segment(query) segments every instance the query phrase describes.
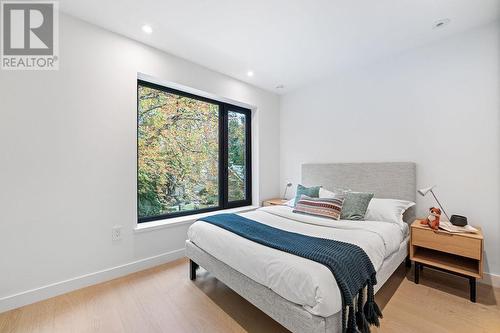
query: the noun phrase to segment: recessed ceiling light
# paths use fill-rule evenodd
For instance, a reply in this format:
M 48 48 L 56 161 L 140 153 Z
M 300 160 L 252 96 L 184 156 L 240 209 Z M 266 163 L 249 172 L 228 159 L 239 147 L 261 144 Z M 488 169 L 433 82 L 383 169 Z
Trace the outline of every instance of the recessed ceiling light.
M 248 71 L 247 74 L 247 76 L 252 77 L 254 74 L 254 72 L 252 71 Z
M 450 23 L 450 19 L 447 18 L 439 20 L 433 23 L 433 29 L 438 29 L 442 28 Z
M 153 30 L 151 26 L 146 24 L 147 25 L 143 25 L 142 27 L 142 31 L 148 34 L 150 34 L 154 31 Z

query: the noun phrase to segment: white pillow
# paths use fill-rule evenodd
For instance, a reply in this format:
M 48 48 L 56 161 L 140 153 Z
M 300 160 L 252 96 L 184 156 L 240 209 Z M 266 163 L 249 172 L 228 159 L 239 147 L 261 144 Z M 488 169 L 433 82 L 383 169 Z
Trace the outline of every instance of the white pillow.
M 285 203 L 285 205 L 291 207 L 295 207 L 295 197 L 291 199 Z
M 325 189 L 321 187 L 319 191 L 319 198 L 334 198 L 340 194 L 351 191 L 348 189 L 338 189 L 337 192 L 333 192 Z
M 336 193 L 332 192 L 321 187 L 319 191 L 319 198 L 334 198 L 336 195 Z
M 365 220 L 370 221 L 382 221 L 394 223 L 401 225 L 405 223 L 403 220 L 403 213 L 409 208 L 415 205 L 415 203 L 410 201 L 394 199 L 387 199 L 373 198 L 370 202 L 365 216 Z

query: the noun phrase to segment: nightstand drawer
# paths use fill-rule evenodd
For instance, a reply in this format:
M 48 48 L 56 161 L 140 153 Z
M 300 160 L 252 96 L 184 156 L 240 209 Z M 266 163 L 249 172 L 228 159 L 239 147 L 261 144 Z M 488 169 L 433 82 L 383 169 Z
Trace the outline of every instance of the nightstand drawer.
M 459 235 L 440 232 L 435 232 L 429 229 L 412 228 L 412 245 L 419 246 L 444 252 L 454 254 L 479 260 L 481 259 L 481 240 L 472 238 L 464 237 Z

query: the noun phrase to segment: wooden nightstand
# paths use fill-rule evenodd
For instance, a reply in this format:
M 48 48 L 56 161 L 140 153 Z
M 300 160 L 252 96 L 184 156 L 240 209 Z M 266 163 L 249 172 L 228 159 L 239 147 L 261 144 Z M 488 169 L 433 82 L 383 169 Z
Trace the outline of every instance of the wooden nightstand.
M 470 287 L 470 300 L 476 303 L 476 278 L 482 278 L 483 274 L 483 235 L 480 227 L 478 233 L 451 233 L 441 230 L 435 231 L 425 225 L 420 224 L 420 220 L 415 220 L 411 226 L 410 259 L 415 262 L 415 283 L 419 284 L 419 271 L 424 266 L 430 267 L 468 278 Z
M 267 206 L 284 205 L 290 200 L 283 199 L 277 198 L 275 199 L 270 199 L 263 201 L 263 205 L 264 207 Z

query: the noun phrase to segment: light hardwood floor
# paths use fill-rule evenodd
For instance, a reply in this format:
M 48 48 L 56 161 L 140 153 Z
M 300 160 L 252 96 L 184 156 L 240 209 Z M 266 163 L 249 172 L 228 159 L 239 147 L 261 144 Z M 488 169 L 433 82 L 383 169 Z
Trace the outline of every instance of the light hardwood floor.
M 188 263 L 186 258 L 108 282 L 86 288 L 28 306 L 0 314 L 0 333 L 17 332 L 65 332 L 172 332 L 232 332 L 279 333 L 288 331 L 203 270 L 199 270 L 197 282 L 188 280 Z M 425 268 L 421 276 L 421 285 L 414 285 L 411 272 L 402 265 L 376 296 L 378 304 L 383 308 L 384 317 L 381 322 L 381 327 L 371 332 L 434 332 L 490 332 L 500 332 L 500 290 L 478 284 L 478 303 L 474 304 L 468 301 L 468 280 Z

